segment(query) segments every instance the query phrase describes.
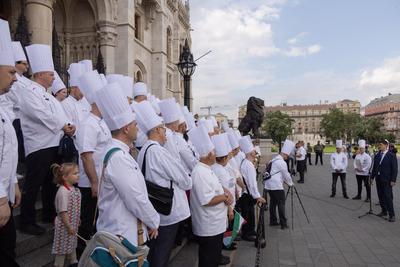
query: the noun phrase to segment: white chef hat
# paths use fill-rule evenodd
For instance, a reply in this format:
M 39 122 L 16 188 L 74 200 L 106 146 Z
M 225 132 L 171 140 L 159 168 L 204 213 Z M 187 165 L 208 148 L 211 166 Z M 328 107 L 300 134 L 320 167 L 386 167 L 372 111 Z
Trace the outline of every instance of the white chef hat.
M 362 139 L 361 138 L 358 142 L 359 148 L 365 148 L 366 146 L 366 141 Z
M 120 84 L 123 77 L 123 75 L 119 74 L 107 74 L 106 77 L 108 83 L 118 83 Z
M 159 105 L 160 99 L 159 99 L 153 95 L 150 95 L 148 98 L 148 100 L 150 103 L 156 114 L 160 114 L 160 110 Z
M 204 126 L 199 126 L 189 131 L 188 134 L 189 138 L 195 147 L 197 152 L 199 153 L 200 157 L 204 157 L 208 155 L 215 147 L 211 141 L 206 129 Z
M 208 119 L 212 121 L 213 125 L 213 127 L 218 127 L 218 124 L 216 118 L 214 116 L 210 116 Z
M 12 44 L 13 53 L 15 62 L 22 61 L 27 61 L 27 59 L 24 51 L 20 42 L 18 41 L 13 41 Z
M 181 107 L 179 103 L 176 103 L 179 115 L 179 124 L 186 123 L 185 117 L 182 111 Z
M 128 76 L 123 76 L 121 79 L 121 86 L 123 90 L 125 96 L 132 98 L 133 92 L 133 82 L 134 82 L 132 77 Z
M 188 131 L 189 130 L 190 130 L 196 127 L 196 125 L 193 114 L 190 112 L 186 114 L 184 114 L 184 115 Z
M 215 147 L 216 158 L 217 157 L 222 157 L 226 156 L 232 151 L 231 147 L 229 143 L 228 137 L 226 133 L 221 134 L 215 135 L 211 137 L 211 140 Z
M 104 74 L 102 72 L 100 75 L 99 73 L 103 86 L 104 86 L 108 84 L 107 80 Z
M 187 106 L 182 106 L 181 109 L 182 112 L 185 116 L 185 114 L 189 114 L 190 112 Z
M 232 150 L 237 148 L 239 147 L 239 143 L 236 135 L 234 130 L 230 128 L 231 129 L 228 129 L 227 133 L 230 144 L 232 148 Z
M 336 148 L 342 148 L 343 145 L 343 141 L 341 140 L 336 140 Z
M 51 90 L 54 96 L 57 92 L 58 92 L 63 89 L 66 89 L 66 86 L 56 71 L 54 71 L 54 75 L 55 79 L 51 87 Z
M 294 141 L 293 143 L 292 141 L 287 139 L 284 143 L 282 148 L 281 153 L 285 154 L 289 156 L 292 152 L 295 147 Z
M 77 63 L 79 63 L 83 65 L 84 67 L 84 71 L 85 73 L 93 70 L 93 65 L 92 60 L 86 59 L 84 60 L 82 60 Z
M 167 99 L 161 100 L 161 102 L 159 104 L 160 111 L 164 121 L 166 124 L 174 122 L 179 120 L 179 116 L 180 116 L 178 108 L 176 104 L 176 102 L 175 98 L 169 98 Z
M 69 76 L 69 84 L 71 87 L 74 86 L 80 87 L 79 82 L 79 78 L 86 72 L 85 65 L 84 65 L 80 63 L 71 63 L 68 70 L 67 69 Z
M 234 130 L 236 137 L 238 140 L 239 141 L 242 137 L 242 136 L 239 130 L 235 129 L 237 130 Z
M 14 67 L 15 65 L 15 61 L 13 53 L 12 45 L 11 41 L 10 30 L 8 22 L 4 20 L 0 19 L 0 65 L 5 66 L 10 66 Z
M 245 135 L 247 136 L 243 136 L 239 141 L 240 148 L 242 152 L 246 154 L 250 153 L 255 149 L 251 139 L 249 135 Z
M 111 131 L 119 129 L 129 124 L 135 120 L 135 116 L 130 107 L 118 83 L 111 83 L 96 91 L 95 96 L 96 103 L 106 123 Z
M 139 96 L 146 96 L 148 93 L 148 89 L 146 84 L 142 82 L 138 82 L 134 84 L 133 89 L 133 95 L 134 97 Z
M 52 56 L 52 51 L 50 46 L 49 45 L 39 44 L 34 44 L 26 47 L 26 51 L 28 56 L 31 69 L 32 73 L 36 73 L 49 71 L 50 72 L 54 72 L 54 66 Z
M 224 132 L 227 132 L 229 129 L 230 128 L 227 120 L 223 120 L 221 124 L 221 127 Z
M 95 92 L 103 87 L 103 84 L 100 77 L 96 69 L 91 71 L 87 72 L 81 76 L 80 77 L 79 79 L 80 89 L 89 103 L 92 104 L 96 101 L 95 96 Z
M 163 121 L 161 117 L 156 114 L 150 103 L 150 102 L 145 100 L 135 104 L 134 108 L 137 116 L 137 121 L 140 128 L 144 133 L 147 133 L 152 129 L 163 124 Z
M 201 125 L 203 125 L 207 131 L 208 133 L 212 133 L 214 132 L 214 128 L 213 123 L 211 119 L 207 119 L 204 118 L 200 119 L 200 120 L 198 124 Z

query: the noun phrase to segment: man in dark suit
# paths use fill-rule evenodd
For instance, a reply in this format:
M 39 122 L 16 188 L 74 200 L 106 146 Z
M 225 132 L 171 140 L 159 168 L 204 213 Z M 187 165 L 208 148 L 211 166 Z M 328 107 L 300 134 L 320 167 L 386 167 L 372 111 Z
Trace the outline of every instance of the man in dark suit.
M 389 151 L 389 143 L 386 139 L 379 142 L 379 151 L 374 158 L 374 163 L 371 178 L 372 179 L 376 178 L 376 184 L 378 196 L 380 204 L 382 211 L 377 215 L 381 217 L 386 216 L 389 212 L 389 222 L 395 222 L 395 217 L 393 205 L 393 196 L 392 189 L 395 184 L 397 176 L 398 170 L 397 158 L 395 154 Z

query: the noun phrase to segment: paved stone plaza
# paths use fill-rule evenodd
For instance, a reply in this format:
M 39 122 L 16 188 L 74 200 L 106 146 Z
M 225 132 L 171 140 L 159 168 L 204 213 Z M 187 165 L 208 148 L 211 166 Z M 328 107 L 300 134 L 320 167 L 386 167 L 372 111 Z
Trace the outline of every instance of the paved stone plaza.
M 305 184 L 299 184 L 295 183 L 311 222 L 308 224 L 297 198 L 294 199 L 294 229 L 286 230 L 268 226 L 269 220 L 269 213 L 266 214 L 266 232 L 267 246 L 262 253 L 262 258 L 260 266 L 387 266 L 400 266 L 400 203 L 399 184 L 394 187 L 394 204 L 398 222 L 391 223 L 373 215 L 369 215 L 361 219 L 357 218 L 369 210 L 369 204 L 364 202 L 365 196 L 365 188 L 363 188 L 362 200 L 351 200 L 357 193 L 357 185 L 353 167 L 353 159 L 349 160 L 349 166 L 347 176 L 347 189 L 350 199 L 343 199 L 340 181 L 338 181 L 336 197 L 331 200 L 331 176 L 328 155 L 325 155 L 323 166 L 308 166 L 308 172 L 305 179 Z M 234 256 L 233 267 L 245 267 L 254 266 L 256 251 L 252 243 L 241 241 L 238 250 Z M 380 207 L 375 205 L 378 201 L 375 184 L 372 189 L 373 209 L 375 213 L 380 212 Z M 290 195 L 286 205 L 286 213 L 291 227 Z

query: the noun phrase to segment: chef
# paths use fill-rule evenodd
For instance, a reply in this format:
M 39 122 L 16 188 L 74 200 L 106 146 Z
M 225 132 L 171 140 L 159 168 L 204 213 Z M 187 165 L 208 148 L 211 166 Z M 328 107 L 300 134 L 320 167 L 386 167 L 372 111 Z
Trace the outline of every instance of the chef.
M 359 151 L 356 156 L 354 161 L 353 164 L 356 174 L 357 184 L 357 189 L 358 187 L 357 195 L 352 199 L 356 200 L 361 199 L 362 185 L 363 182 L 366 189 L 366 197 L 365 202 L 370 202 L 371 192 L 369 177 L 370 168 L 372 163 L 372 160 L 370 156 L 366 153 L 365 152 L 366 141 L 364 140 L 359 140 L 358 144 L 359 146 Z
M 170 188 L 172 184 L 173 192 L 173 196 L 172 209 L 169 215 L 160 214 L 160 220 L 159 235 L 157 239 L 150 241 L 150 251 L 148 257 L 150 265 L 154 267 L 160 267 L 167 266 L 177 233 L 180 222 L 190 217 L 190 213 L 188 200 L 184 191 L 192 189 L 192 180 L 189 175 L 184 169 L 179 159 L 171 155 L 167 149 L 162 146 L 166 141 L 166 129 L 161 118 L 156 114 L 148 101 L 143 101 L 135 106 L 136 113 L 139 126 L 143 131 L 147 133 L 148 140 L 143 146 L 138 156 L 138 163 L 144 174 L 145 179 L 162 187 Z
M 332 170 L 332 191 L 331 198 L 335 197 L 336 193 L 336 186 L 338 177 L 340 177 L 342 188 L 343 197 L 348 200 L 348 196 L 346 190 L 346 171 L 348 164 L 348 160 L 347 156 L 343 151 L 343 145 L 342 140 L 336 140 L 336 152 L 332 154 L 330 158 L 330 162 Z
M 134 106 L 138 103 L 143 102 L 141 101 L 147 100 L 148 89 L 146 84 L 142 82 L 138 82 L 133 85 L 133 102 L 131 106 L 134 111 Z M 147 140 L 147 138 L 146 133 L 143 133 L 138 127 L 138 133 L 137 138 L 135 142 L 135 146 L 139 151 L 141 148 Z
M 242 210 L 242 216 L 247 222 L 242 229 L 242 236 L 243 240 L 248 241 L 255 241 L 256 236 L 255 229 L 255 214 L 254 205 L 256 201 L 258 205 L 259 204 L 263 204 L 267 202 L 260 194 L 258 190 L 257 183 L 257 175 L 255 167 L 253 163 L 256 156 L 256 152 L 251 139 L 249 135 L 246 135 L 239 140 L 240 148 L 246 157 L 242 161 L 240 164 L 240 170 L 242 174 L 245 187 L 244 192 L 242 196 L 240 201 Z
M 66 86 L 62 80 L 61 79 L 58 73 L 55 71 L 54 73 L 55 79 L 51 87 L 51 90 L 52 94 L 57 100 L 61 102 L 68 97 L 68 92 Z
M 103 84 L 97 71 L 93 70 L 84 74 L 79 78 L 79 82 L 88 102 L 91 103 L 91 110 L 89 116 L 81 122 L 76 134 L 76 142 L 79 155 L 79 165 L 80 177 L 78 186 L 81 192 L 81 223 L 78 231 L 79 235 L 88 240 L 95 231 L 93 228 L 93 223 L 97 201 L 99 180 L 101 175 L 101 167 L 103 152 L 106 147 L 111 143 L 111 133 L 107 125 L 103 119 L 100 111 L 97 106 L 95 96 L 96 91 L 102 88 Z M 85 244 L 78 239 L 78 255 L 82 254 Z
M 136 137 L 137 129 L 135 117 L 120 87 L 117 83 L 110 83 L 95 93 L 95 101 L 112 135 L 112 141 L 103 152 L 105 156 L 111 149 L 116 148 L 116 152 L 110 154 L 99 183 L 98 200 L 99 215 L 96 226 L 98 231 L 106 231 L 116 235 L 122 235 L 130 242 L 136 246 L 141 245 L 146 241 L 148 236 L 151 238 L 156 238 L 158 234 L 158 229 L 160 221 L 160 217 L 149 200 L 144 178 L 137 163 L 130 154 L 130 146 Z
M 36 235 L 40 235 L 46 232 L 44 228 L 36 224 L 36 215 L 35 206 L 36 198 L 41 186 L 42 188 L 42 201 L 43 205 L 42 214 L 42 221 L 48 223 L 52 223 L 56 215 L 54 204 L 56 189 L 50 169 L 51 164 L 59 162 L 57 154 L 60 140 L 64 133 L 73 137 L 76 128 L 66 115 L 59 101 L 54 98 L 51 94 L 47 93 L 47 89 L 50 88 L 54 80 L 54 67 L 52 57 L 51 46 L 39 44 L 34 44 L 26 47 L 27 54 L 30 62 L 34 80 L 30 86 L 21 95 L 21 108 L 20 112 L 26 159 L 26 174 L 22 192 L 22 198 L 20 220 L 20 230 L 26 233 Z
M 176 102 L 174 98 L 165 99 L 160 101 L 159 105 L 162 117 L 166 127 L 166 134 L 167 140 L 163 146 L 177 159 L 181 160 L 179 153 L 178 146 L 175 139 L 175 132 L 177 131 L 179 124 L 179 114 L 180 112 L 176 105 Z
M 17 138 L 11 121 L 7 113 L 2 105 L 0 105 L 0 136 L 0 262 L 5 266 L 16 266 L 15 259 L 16 233 L 14 221 L 12 213 L 12 209 L 19 205 L 21 197 L 16 176 L 16 172 L 18 160 L 18 155 Z M 13 83 L 17 82 L 14 57 L 12 52 L 10 35 L 8 22 L 0 19 L 0 95 L 2 96 L 10 91 Z
M 223 187 L 210 167 L 215 164 L 216 159 L 214 147 L 207 132 L 203 125 L 191 130 L 188 134 L 200 156 L 200 160 L 194 168 L 191 176 L 193 180 L 193 187 L 191 191 L 190 197 L 193 233 L 198 237 L 199 248 L 198 249 L 199 267 L 217 267 L 220 261 L 222 248 L 223 234 L 226 230 L 227 226 L 227 208 L 231 205 L 233 200 L 229 193 L 224 191 Z

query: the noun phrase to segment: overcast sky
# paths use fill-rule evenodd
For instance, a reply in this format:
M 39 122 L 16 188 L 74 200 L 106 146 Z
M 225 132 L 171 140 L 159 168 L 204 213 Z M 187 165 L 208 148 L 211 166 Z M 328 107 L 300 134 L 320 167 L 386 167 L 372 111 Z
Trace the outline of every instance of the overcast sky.
M 256 96 L 265 100 L 266 105 L 277 105 L 283 102 L 290 104 L 311 104 L 327 100 L 333 102 L 344 98 L 358 100 L 364 105 L 374 98 L 390 93 L 400 93 L 400 0 L 201 0 L 191 0 L 192 48 L 195 59 L 209 50 L 213 52 L 197 62 L 198 66 L 193 78 L 193 92 L 195 112 L 206 113 L 202 106 L 220 106 L 211 113 L 222 112 L 232 117 L 237 115 L 237 106 L 245 104 L 250 96 Z

